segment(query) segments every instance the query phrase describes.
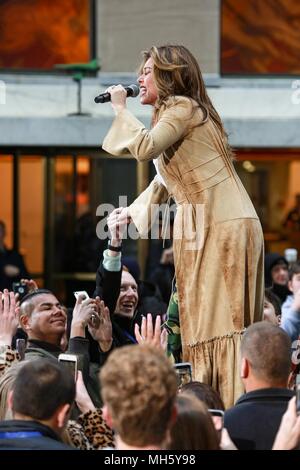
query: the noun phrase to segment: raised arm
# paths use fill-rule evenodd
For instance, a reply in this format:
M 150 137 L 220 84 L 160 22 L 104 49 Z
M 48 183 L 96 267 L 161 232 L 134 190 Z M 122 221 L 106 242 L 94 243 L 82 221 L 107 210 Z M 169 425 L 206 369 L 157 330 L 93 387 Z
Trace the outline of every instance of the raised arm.
M 125 153 L 130 153 L 139 161 L 147 161 L 155 158 L 185 136 L 191 127 L 191 121 L 193 105 L 190 99 L 185 97 L 173 97 L 168 100 L 165 108 L 161 111 L 159 119 L 156 125 L 150 130 L 146 129 L 144 125 L 126 108 L 122 109 L 116 116 L 110 129 L 104 140 L 103 145 L 104 150 L 114 155 L 119 156 Z
M 163 184 L 159 182 L 157 175 L 152 181 L 148 187 L 142 192 L 128 208 L 128 213 L 135 225 L 141 237 L 146 237 L 156 218 L 159 209 L 159 205 L 167 201 L 168 197 L 168 192 L 166 188 Z

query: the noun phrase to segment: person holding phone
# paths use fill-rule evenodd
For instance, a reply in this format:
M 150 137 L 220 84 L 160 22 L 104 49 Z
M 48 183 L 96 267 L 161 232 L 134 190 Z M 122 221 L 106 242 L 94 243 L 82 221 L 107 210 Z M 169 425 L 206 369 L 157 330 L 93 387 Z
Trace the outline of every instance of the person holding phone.
M 230 406 L 243 390 L 237 366 L 241 339 L 245 327 L 261 319 L 263 308 L 263 235 L 259 220 L 252 204 L 233 166 L 233 159 L 223 124 L 207 93 L 198 63 L 189 50 L 181 45 L 168 45 L 159 47 L 152 46 L 144 55 L 139 74 L 140 96 L 141 104 L 153 106 L 152 125 L 150 131 L 126 108 L 126 91 L 121 85 L 110 87 L 111 103 L 116 116 L 110 129 L 103 142 L 103 149 L 112 155 L 121 156 L 128 152 L 139 162 L 154 161 L 157 174 L 149 186 L 129 207 L 116 209 L 113 214 L 118 217 L 120 224 L 133 221 L 141 236 L 147 236 L 152 221 L 151 216 L 158 205 L 173 198 L 178 206 L 174 222 L 173 244 L 176 282 L 169 307 L 167 326 L 169 333 L 169 354 L 173 356 L 175 362 L 187 361 L 192 364 L 195 379 L 210 384 L 219 390 L 226 406 Z
M 33 360 L 39 357 L 58 358 L 61 353 L 76 354 L 80 360 L 80 368 L 83 373 L 83 377 L 92 399 L 96 406 L 101 406 L 101 401 L 99 394 L 98 385 L 91 376 L 89 369 L 90 368 L 89 351 L 89 342 L 86 336 L 86 329 L 91 319 L 92 315 L 96 314 L 98 310 L 96 299 L 86 299 L 78 298 L 73 311 L 70 335 L 67 350 L 63 351 L 61 345 L 66 329 L 67 315 L 65 309 L 56 297 L 51 291 L 44 289 L 38 289 L 28 294 L 22 299 L 19 310 L 19 317 L 21 326 L 28 336 L 28 341 L 25 353 L 25 359 Z

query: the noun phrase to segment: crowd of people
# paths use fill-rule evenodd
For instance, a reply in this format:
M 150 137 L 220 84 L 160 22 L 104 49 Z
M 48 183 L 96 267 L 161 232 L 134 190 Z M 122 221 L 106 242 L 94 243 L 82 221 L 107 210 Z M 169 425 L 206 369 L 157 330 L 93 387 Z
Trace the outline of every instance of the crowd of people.
M 300 291 L 300 261 L 289 266 L 281 255 L 266 256 L 266 278 L 271 278 L 271 285 L 266 289 L 262 321 L 256 322 L 243 331 L 240 356 L 240 374 L 244 391 L 233 406 L 226 407 L 219 393 L 209 384 L 193 380 L 183 385 L 179 383 L 174 365 L 166 353 L 168 330 L 164 328 L 165 314 L 162 302 L 153 296 L 153 312 L 145 315 L 142 302 L 150 300 L 141 287 L 142 281 L 136 280 L 121 262 L 121 251 L 111 250 L 115 246 L 120 246 L 120 240 L 112 238 L 97 271 L 94 298 L 78 297 L 73 310 L 62 305 L 53 292 L 38 288 L 34 281 L 23 279 L 29 292 L 22 298 L 5 288 L 0 295 L 0 432 L 9 437 L 0 439 L 0 449 L 54 449 L 183 450 L 225 450 L 292 449 L 300 446 L 300 419 L 296 411 L 295 390 L 298 367 L 297 340 L 300 333 L 298 295 Z M 62 352 L 78 358 L 76 378 L 57 360 Z M 278 285 L 286 288 L 286 300 L 277 297 Z M 18 349 L 19 341 L 26 341 L 24 354 Z M 214 418 L 214 411 L 221 415 L 221 421 Z M 112 234 L 114 222 L 110 219 Z
M 179 388 L 175 370 L 165 353 L 166 341 L 158 315 L 154 325 L 151 314 L 143 318 L 141 326 L 136 328 L 135 344 L 108 346 L 110 351 L 104 365 L 98 367 L 98 378 L 102 388 L 92 395 L 88 391 L 93 382 L 89 368 L 88 340 L 84 329 L 93 330 L 90 317 L 97 312 L 100 325 L 109 321 L 108 309 L 97 299 L 78 300 L 73 311 L 70 339 L 64 342 L 67 320 L 66 313 L 54 294 L 43 289 L 36 289 L 20 302 L 6 289 L 0 299 L 0 433 L 0 449 L 62 449 L 176 450 L 294 449 L 300 444 L 300 419 L 297 415 L 294 390 L 288 387 L 291 368 L 291 343 L 286 331 L 268 321 L 257 322 L 246 330 L 242 338 L 241 359 L 241 376 L 246 390 L 234 406 L 224 412 L 224 424 L 213 420 L 213 410 L 223 413 L 225 408 L 220 395 L 206 383 L 190 382 Z M 82 358 L 76 378 L 57 361 L 58 356 L 63 350 Z M 29 336 L 24 361 L 11 345 L 20 322 Z M 99 349 L 105 349 L 106 342 L 96 335 Z

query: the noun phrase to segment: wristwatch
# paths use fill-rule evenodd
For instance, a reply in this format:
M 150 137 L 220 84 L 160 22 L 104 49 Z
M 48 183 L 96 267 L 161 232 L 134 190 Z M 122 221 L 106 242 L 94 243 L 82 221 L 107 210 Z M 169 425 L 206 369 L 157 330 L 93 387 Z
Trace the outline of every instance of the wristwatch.
M 122 245 L 118 246 L 112 246 L 109 242 L 108 245 L 108 249 L 115 252 L 121 252 L 122 250 Z

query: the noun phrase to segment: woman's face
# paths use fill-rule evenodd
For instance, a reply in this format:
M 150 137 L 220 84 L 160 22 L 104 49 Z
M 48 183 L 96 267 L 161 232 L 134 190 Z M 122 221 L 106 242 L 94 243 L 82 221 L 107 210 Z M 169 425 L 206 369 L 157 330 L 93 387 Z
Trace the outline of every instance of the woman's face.
M 143 68 L 143 73 L 139 76 L 138 81 L 140 88 L 140 100 L 141 104 L 146 105 L 146 104 L 150 105 L 154 105 L 156 101 L 158 96 L 156 87 L 154 83 L 153 76 L 153 61 L 150 57 L 146 62 Z
M 274 325 L 279 326 L 280 324 L 280 319 L 277 315 L 276 317 L 275 309 L 272 303 L 270 302 L 265 298 L 264 301 L 264 309 L 263 320 L 271 323 Z

